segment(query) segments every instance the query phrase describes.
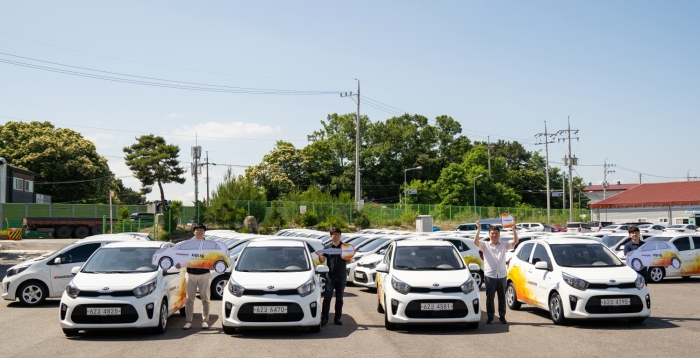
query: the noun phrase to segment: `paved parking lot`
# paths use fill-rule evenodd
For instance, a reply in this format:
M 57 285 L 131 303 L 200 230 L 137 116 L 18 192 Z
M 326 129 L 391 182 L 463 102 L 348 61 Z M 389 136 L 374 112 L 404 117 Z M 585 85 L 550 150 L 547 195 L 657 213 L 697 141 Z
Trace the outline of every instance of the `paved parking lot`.
M 520 311 L 507 311 L 508 325 L 497 324 L 485 325 L 485 312 L 480 327 L 474 331 L 456 327 L 414 326 L 394 332 L 385 331 L 383 324 L 383 315 L 376 313 L 376 294 L 365 289 L 350 287 L 346 290 L 343 326 L 327 325 L 318 335 L 299 329 L 241 331 L 232 336 L 222 333 L 220 320 L 221 302 L 212 301 L 211 329 L 204 331 L 198 328 L 198 315 L 195 315 L 195 329 L 183 331 L 184 317 L 172 316 L 168 322 L 169 327 L 165 335 L 154 335 L 144 331 L 122 331 L 92 332 L 68 339 L 64 336 L 58 324 L 58 300 L 49 300 L 41 307 L 29 308 L 7 301 L 0 301 L 0 315 L 2 335 L 0 348 L 4 357 L 49 356 L 53 357 L 72 356 L 111 357 L 153 355 L 168 357 L 233 355 L 238 356 L 275 357 L 292 356 L 319 357 L 328 356 L 330 351 L 337 351 L 338 356 L 369 357 L 414 357 L 480 354 L 518 356 L 629 356 L 674 357 L 695 356 L 700 348 L 700 312 L 697 308 L 700 295 L 700 277 L 685 281 L 673 278 L 651 287 L 653 313 L 642 325 L 631 325 L 624 321 L 588 321 L 564 327 L 553 325 L 547 312 L 526 306 Z M 19 261 L 11 256 L 0 257 L 0 276 L 4 277 L 6 268 Z

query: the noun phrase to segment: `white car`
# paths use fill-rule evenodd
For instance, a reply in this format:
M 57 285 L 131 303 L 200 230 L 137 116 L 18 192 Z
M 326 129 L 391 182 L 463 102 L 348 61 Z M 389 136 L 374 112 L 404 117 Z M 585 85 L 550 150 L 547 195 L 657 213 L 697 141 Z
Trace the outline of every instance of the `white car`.
M 584 319 L 625 318 L 635 323 L 641 323 L 650 315 L 651 307 L 650 296 L 644 278 L 617 258 L 610 250 L 598 241 L 556 237 L 558 238 L 541 238 L 521 245 L 508 265 L 506 300 L 509 307 L 514 310 L 520 309 L 522 303 L 526 303 L 549 311 L 552 321 L 556 324 L 564 324 L 570 319 Z
M 532 232 L 552 232 L 553 228 L 550 226 L 546 224 L 540 223 L 519 223 L 515 225 L 517 229 L 520 230 Z
M 309 327 L 311 332 L 321 332 L 321 289 L 318 274 L 329 272 L 327 266 L 315 266 L 312 258 L 304 242 L 293 240 L 262 240 L 249 242 L 240 255 L 233 269 L 224 294 L 222 306 L 222 327 L 225 334 L 233 334 L 239 327 Z
M 168 243 L 150 241 L 146 242 L 132 242 L 109 243 L 96 251 L 82 267 L 74 267 L 71 272 L 76 275 L 67 286 L 61 298 L 60 309 L 60 325 L 66 336 L 75 336 L 82 330 L 129 328 L 150 328 L 155 333 L 163 333 L 167 326 L 167 318 L 176 312 L 183 314 L 186 301 L 186 291 L 185 287 L 186 275 L 184 270 L 173 270 L 168 273 L 150 261 L 156 250 L 173 245 Z
M 621 233 L 625 234 L 629 232 L 630 226 L 628 225 L 608 225 L 599 230 L 598 233 L 604 233 L 608 235 L 617 233 Z
M 219 273 L 223 273 L 230 265 L 230 260 L 228 256 L 228 249 L 226 245 L 220 241 L 190 239 L 177 244 L 177 245 L 157 250 L 152 259 L 152 263 L 159 266 L 165 270 L 177 265 L 194 268 L 211 269 Z
M 351 276 L 352 276 L 354 285 L 370 288 L 376 288 L 376 275 L 377 277 L 376 267 L 383 259 L 387 249 L 392 242 L 404 240 L 413 236 L 400 235 L 402 236 L 394 235 L 387 237 L 386 241 L 382 242 L 380 246 L 372 250 L 372 252 L 363 254 L 360 258 L 353 262 L 354 266 Z
M 8 269 L 2 283 L 2 299 L 13 301 L 17 299 L 23 304 L 29 306 L 35 306 L 41 304 L 47 298 L 59 298 L 72 278 L 71 270 L 75 267 L 80 267 L 100 247 L 110 242 L 127 241 L 151 241 L 141 236 L 126 234 L 105 234 L 87 237 L 72 243 L 54 252 L 23 262 Z
M 470 328 L 477 328 L 481 317 L 479 291 L 469 269 L 478 269 L 477 264 L 466 265 L 453 244 L 438 240 L 414 240 L 410 239 L 392 243 L 388 249 L 384 261 L 377 266 L 378 278 L 377 299 L 378 297 L 377 311 L 385 314 L 385 329 L 390 330 L 396 329 L 398 324 L 465 324 Z
M 644 224 L 642 225 L 638 225 L 637 228 L 639 228 L 641 234 L 648 234 L 653 235 L 662 234 L 665 227 L 661 225 L 649 224 Z
M 663 233 L 695 233 L 698 228 L 698 227 L 692 224 L 681 224 L 677 225 L 671 225 L 663 229 Z
M 368 235 L 370 238 L 361 243 L 359 246 L 355 247 L 355 254 L 352 262 L 346 265 L 346 282 L 349 283 L 354 284 L 355 274 L 355 270 L 359 261 L 365 256 L 373 254 L 387 247 L 391 241 L 392 237 L 398 237 L 394 235 L 380 234 Z
M 653 254 L 656 250 L 657 255 L 648 267 L 648 275 L 649 281 L 656 283 L 661 281 L 666 277 L 681 277 L 686 280 L 692 276 L 700 275 L 700 234 L 694 233 L 687 234 L 679 233 L 665 233 L 665 234 L 651 237 L 646 240 L 644 245 L 628 255 L 628 257 L 633 254 L 644 253 L 644 250 L 648 250 Z M 677 251 L 673 252 L 668 252 L 665 256 L 661 253 L 666 249 L 657 247 L 666 242 L 671 242 Z M 677 262 L 674 259 L 680 260 L 680 267 L 677 266 Z
M 473 238 L 442 236 L 429 236 L 419 239 L 426 240 L 438 240 L 450 242 L 457 249 L 467 266 L 473 263 L 478 266 L 478 270 L 471 270 L 472 275 L 478 288 L 484 283 L 483 262 L 483 253 L 473 244 Z

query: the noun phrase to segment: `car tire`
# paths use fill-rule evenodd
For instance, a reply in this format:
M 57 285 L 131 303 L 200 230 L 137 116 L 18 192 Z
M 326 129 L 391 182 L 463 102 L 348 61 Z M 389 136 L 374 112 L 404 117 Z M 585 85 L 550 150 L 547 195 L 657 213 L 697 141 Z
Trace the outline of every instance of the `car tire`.
M 55 237 L 58 238 L 70 238 L 72 231 L 70 227 L 65 225 L 57 228 L 55 232 Z
M 224 291 L 225 289 L 226 283 L 230 278 L 227 276 L 222 275 L 217 277 L 213 280 L 211 286 L 210 295 L 211 299 L 220 300 L 223 298 Z
M 643 317 L 639 318 L 631 318 L 629 319 L 629 323 L 634 324 L 641 324 L 645 321 L 646 317 Z
M 517 295 L 516 291 L 512 282 L 509 282 L 507 286 L 506 293 L 506 300 L 508 307 L 512 310 L 518 310 L 520 309 L 522 304 L 517 300 Z
M 236 333 L 236 327 L 222 326 L 223 332 L 226 334 L 231 335 Z
M 643 265 L 642 264 L 641 260 L 634 258 L 631 263 L 631 267 L 636 271 L 637 271 L 641 270 Z
M 552 320 L 555 325 L 563 325 L 567 323 L 567 319 L 564 316 L 564 304 L 560 296 L 556 291 L 550 297 L 549 308 L 550 306 L 550 316 Z
M 467 323 L 466 327 L 468 328 L 466 329 L 477 329 L 479 326 L 479 322 L 469 322 L 471 323 Z
M 309 330 L 310 333 L 320 333 L 321 331 L 321 324 L 319 323 L 318 325 L 310 327 Z
M 96 225 L 95 225 L 90 228 L 90 232 L 92 235 L 96 235 L 104 233 L 103 232 L 103 226 L 100 224 Z
M 168 312 L 167 300 L 163 300 L 160 307 L 159 312 L 159 321 L 157 326 L 153 328 L 152 329 L 152 333 L 157 334 L 163 334 L 166 330 L 167 326 Z
M 384 309 L 379 301 L 379 299 L 377 299 L 377 312 L 381 314 L 385 313 Z
M 44 302 L 48 295 L 48 290 L 46 286 L 40 281 L 33 280 L 26 282 L 22 283 L 17 290 L 20 303 L 26 306 L 38 306 Z
M 671 261 L 672 266 L 676 269 L 680 269 L 681 267 L 681 261 L 677 258 L 673 257 Z
M 164 257 L 159 260 L 159 266 L 166 271 L 172 267 L 173 267 L 173 262 L 171 258 L 167 257 Z M 165 263 L 165 267 L 164 265 Z
M 77 329 L 70 329 L 62 328 L 63 332 L 66 337 L 74 337 L 78 335 L 79 334 L 79 330 Z
M 483 273 L 481 271 L 477 271 L 475 272 L 471 272 L 472 277 L 475 281 L 477 289 L 478 288 L 479 288 L 483 285 L 484 279 Z
M 658 283 L 662 281 L 665 275 L 664 269 L 660 267 L 650 267 L 648 273 L 649 281 L 654 283 Z
M 85 226 L 78 226 L 74 231 L 74 237 L 80 239 L 82 239 L 90 235 L 90 233 L 89 229 Z
M 385 320 L 384 325 L 385 323 L 385 329 L 389 331 L 393 331 L 397 328 L 396 324 L 392 323 L 389 322 L 388 317 L 388 310 L 385 310 Z
M 227 265 L 226 264 L 223 260 L 216 261 L 213 267 L 215 272 L 219 273 L 219 274 L 223 273 L 227 269 Z
M 179 312 L 180 316 L 185 317 L 186 315 L 186 309 L 187 308 L 183 307 L 179 309 Z

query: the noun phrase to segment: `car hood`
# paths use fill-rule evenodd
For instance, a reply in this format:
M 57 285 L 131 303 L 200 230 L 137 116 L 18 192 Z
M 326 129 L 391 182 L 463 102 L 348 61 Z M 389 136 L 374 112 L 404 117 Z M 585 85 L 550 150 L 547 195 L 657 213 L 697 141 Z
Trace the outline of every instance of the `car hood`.
M 420 271 L 405 271 L 392 269 L 394 277 L 414 287 L 433 287 L 433 284 L 438 283 L 441 287 L 458 286 L 465 282 L 471 275 L 470 271 L 466 269 L 462 270 L 442 270 Z
M 587 281 L 590 283 L 603 283 L 608 284 L 610 280 L 614 280 L 620 283 L 632 282 L 636 280 L 638 273 L 628 266 L 621 266 L 619 267 L 588 267 L 584 268 L 562 267 L 562 272 L 566 273 L 570 275 Z
M 133 273 L 85 273 L 79 272 L 73 279 L 73 284 L 81 290 L 101 290 L 105 287 L 109 287 L 109 291 L 122 290 L 131 290 L 151 280 L 157 276 L 157 272 Z
M 313 271 L 291 272 L 246 272 L 234 271 L 231 277 L 239 284 L 248 289 L 267 289 L 268 286 L 275 286 L 275 289 L 295 289 L 310 279 Z
M 366 264 L 371 263 L 383 259 L 384 255 L 375 254 L 371 254 L 369 255 L 364 256 L 359 260 L 357 261 L 358 265 L 359 263 Z

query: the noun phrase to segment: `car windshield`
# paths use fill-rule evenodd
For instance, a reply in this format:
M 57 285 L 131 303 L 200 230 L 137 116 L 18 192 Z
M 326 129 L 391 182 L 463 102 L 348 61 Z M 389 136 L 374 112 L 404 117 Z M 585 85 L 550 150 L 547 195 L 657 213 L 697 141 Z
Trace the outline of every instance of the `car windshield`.
M 246 245 L 245 246 L 246 242 L 239 242 L 237 245 L 229 250 L 229 257 L 232 257 L 240 253 Z
M 610 235 L 602 237 L 602 243 L 608 247 L 614 247 L 615 245 L 626 237 L 626 235 Z
M 624 265 L 608 248 L 600 244 L 591 243 L 587 244 L 551 244 L 550 246 L 555 260 L 559 266 L 566 267 L 595 267 L 622 266 Z
M 371 238 L 367 237 L 359 236 L 361 237 L 356 237 L 351 239 L 347 241 L 341 240 L 342 241 L 345 243 L 349 243 L 350 244 L 354 246 L 352 247 L 357 247 Z
M 653 225 L 638 225 L 640 226 L 636 226 L 640 229 L 645 229 L 650 227 Z
M 85 273 L 133 273 L 152 272 L 158 270 L 158 266 L 151 263 L 154 254 L 158 248 L 148 247 L 150 248 L 102 248 L 97 250 L 93 255 L 85 264 L 81 271 Z
M 223 242 L 227 247 L 239 241 L 241 239 L 235 238 L 227 238 L 229 239 L 225 239 Z
M 394 268 L 400 270 L 459 270 L 465 268 L 464 261 L 459 255 L 454 245 L 448 246 L 406 246 L 398 247 L 395 254 L 394 264 Z
M 645 242 L 661 241 L 665 241 L 666 242 L 670 241 L 673 237 L 658 236 L 654 236 L 645 240 Z
M 606 226 L 602 229 L 605 230 L 612 230 L 616 229 L 620 227 L 619 225 L 608 225 L 610 226 Z
M 581 227 L 581 224 L 567 224 L 567 228 L 576 228 Z
M 369 252 L 374 250 L 380 247 L 384 244 L 390 240 L 387 238 L 380 238 L 368 243 L 367 244 L 362 246 L 355 251 L 360 252 Z
M 241 254 L 237 262 L 236 270 L 244 272 L 297 272 L 310 270 L 310 265 L 306 253 L 305 247 L 288 247 L 267 246 L 263 247 L 247 247 Z

